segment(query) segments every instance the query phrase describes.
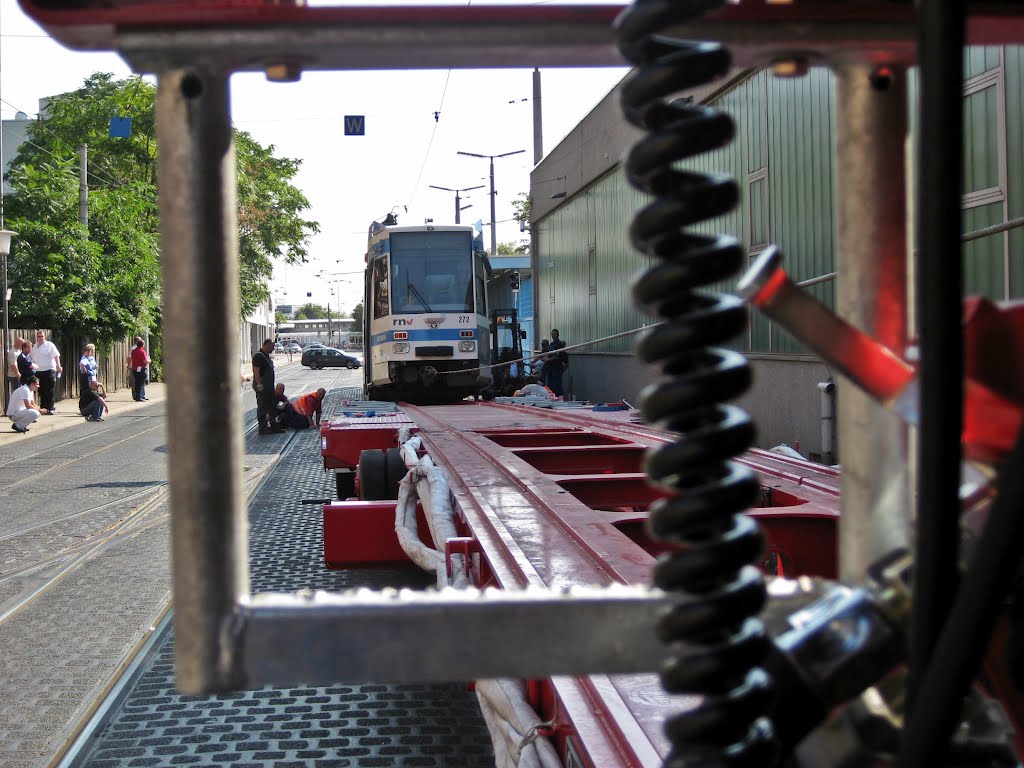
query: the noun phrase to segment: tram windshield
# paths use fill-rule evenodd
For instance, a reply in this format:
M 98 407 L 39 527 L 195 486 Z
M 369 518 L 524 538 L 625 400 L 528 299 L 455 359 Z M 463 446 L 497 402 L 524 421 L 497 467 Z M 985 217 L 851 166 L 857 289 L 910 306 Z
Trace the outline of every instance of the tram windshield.
M 418 232 L 392 233 L 390 237 L 392 289 L 391 293 L 392 313 L 407 314 L 445 312 L 473 313 L 472 248 L 471 233 L 464 232 L 424 231 Z

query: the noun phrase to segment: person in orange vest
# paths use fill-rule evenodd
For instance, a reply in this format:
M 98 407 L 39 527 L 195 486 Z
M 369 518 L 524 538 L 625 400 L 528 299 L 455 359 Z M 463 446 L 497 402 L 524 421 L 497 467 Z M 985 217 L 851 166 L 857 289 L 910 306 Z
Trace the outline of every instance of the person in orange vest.
M 322 403 L 326 393 L 325 388 L 320 388 L 316 392 L 299 395 L 289 403 L 284 412 L 283 422 L 285 426 L 297 429 L 319 426 L 322 414 Z

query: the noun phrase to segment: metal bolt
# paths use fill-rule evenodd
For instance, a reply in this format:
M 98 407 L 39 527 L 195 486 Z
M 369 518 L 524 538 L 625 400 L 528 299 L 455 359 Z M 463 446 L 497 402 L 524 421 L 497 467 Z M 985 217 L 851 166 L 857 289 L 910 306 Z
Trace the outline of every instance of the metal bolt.
M 773 60 L 770 65 L 771 72 L 774 76 L 782 78 L 792 78 L 805 76 L 810 68 L 809 59 L 805 56 L 795 56 Z
M 295 62 L 275 62 L 273 63 L 268 63 L 265 68 L 265 74 L 268 81 L 273 82 L 297 82 L 301 79 L 302 71 L 301 65 Z

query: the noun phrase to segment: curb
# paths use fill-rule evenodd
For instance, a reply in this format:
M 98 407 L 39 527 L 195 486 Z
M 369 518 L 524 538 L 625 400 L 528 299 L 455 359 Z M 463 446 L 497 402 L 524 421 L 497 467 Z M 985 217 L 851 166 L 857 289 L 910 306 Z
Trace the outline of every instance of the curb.
M 7 415 L 0 419 L 0 447 L 29 440 L 40 435 L 44 435 L 85 422 L 83 417 L 77 412 L 77 401 L 73 399 L 57 401 L 57 412 L 51 416 L 43 415 L 31 426 L 28 434 L 18 433 L 10 429 L 13 423 Z M 110 394 L 106 399 L 110 413 L 104 416 L 104 420 L 164 401 L 166 397 L 165 385 L 161 382 L 146 384 L 148 400 L 137 402 L 131 399 L 131 391 L 128 387 L 120 389 Z

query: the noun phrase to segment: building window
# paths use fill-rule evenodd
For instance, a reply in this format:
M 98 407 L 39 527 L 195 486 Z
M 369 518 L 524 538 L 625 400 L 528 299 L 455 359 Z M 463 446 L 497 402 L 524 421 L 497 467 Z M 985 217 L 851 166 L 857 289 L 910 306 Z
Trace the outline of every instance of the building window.
M 969 208 L 1005 200 L 1005 181 L 1002 175 L 1003 164 L 1003 153 L 1002 67 L 987 71 L 966 81 L 964 87 L 964 113 L 963 206 Z
M 589 295 L 597 295 L 597 248 L 596 243 L 588 245 L 587 255 L 589 279 Z
M 747 199 L 748 203 L 746 207 L 749 249 L 752 254 L 759 252 L 768 246 L 771 239 L 770 225 L 768 181 L 768 167 L 763 167 L 747 175 Z

